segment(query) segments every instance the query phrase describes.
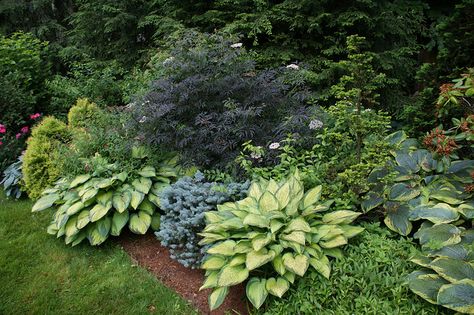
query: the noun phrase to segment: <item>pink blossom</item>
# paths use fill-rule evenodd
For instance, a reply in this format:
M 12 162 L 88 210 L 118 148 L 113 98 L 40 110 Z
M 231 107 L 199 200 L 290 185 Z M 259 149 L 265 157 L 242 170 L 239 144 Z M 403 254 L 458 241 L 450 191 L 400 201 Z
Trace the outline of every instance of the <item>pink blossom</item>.
M 16 139 L 18 139 L 23 135 L 21 133 L 17 133 L 16 135 Z
M 2 140 L 1 142 L 0 140 L 0 146 L 4 145 L 3 144 Z
M 2 124 L 0 124 L 0 133 L 5 133 L 6 131 L 6 127 Z
M 36 114 L 31 114 L 30 117 L 30 119 L 34 120 L 42 116 L 41 115 L 40 113 L 34 113 Z
M 21 133 L 25 134 L 28 133 L 29 129 L 29 127 L 27 126 L 25 126 L 21 128 Z

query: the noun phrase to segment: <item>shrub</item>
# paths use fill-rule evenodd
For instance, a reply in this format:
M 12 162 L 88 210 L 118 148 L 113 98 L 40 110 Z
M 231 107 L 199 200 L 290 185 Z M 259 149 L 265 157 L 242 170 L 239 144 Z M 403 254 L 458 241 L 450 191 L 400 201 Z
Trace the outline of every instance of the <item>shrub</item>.
M 204 218 L 205 212 L 216 210 L 216 206 L 225 202 L 238 200 L 244 197 L 250 183 L 240 183 L 220 184 L 213 182 L 206 182 L 203 175 L 199 172 L 193 177 L 184 177 L 162 191 L 160 195 L 160 208 L 164 213 L 161 217 L 161 221 L 160 230 L 155 233 L 162 244 L 170 249 L 171 257 L 177 260 L 186 267 L 190 267 L 195 268 L 200 266 L 205 252 L 205 248 L 198 245 L 201 238 L 197 235 L 205 226 L 205 222 Z
M 412 265 L 409 261 L 410 254 L 416 250 L 416 246 L 410 241 L 404 238 L 394 237 L 392 233 L 374 224 L 362 225 L 366 230 L 344 247 L 345 255 L 335 260 L 332 264 L 332 275 L 328 280 L 320 274 L 315 272 L 309 272 L 292 287 L 283 299 L 271 298 L 266 307 L 255 313 L 268 315 L 273 314 L 319 314 L 324 315 L 357 314 L 385 315 L 398 314 L 415 314 L 426 315 L 452 313 L 432 305 L 413 295 L 405 284 L 406 275 L 413 270 Z
M 177 45 L 163 65 L 166 73 L 162 78 L 152 82 L 150 90 L 140 102 L 135 102 L 132 106 L 136 126 L 142 133 L 142 137 L 151 143 L 158 144 L 180 153 L 184 162 L 203 167 L 222 167 L 235 158 L 242 143 L 252 138 L 258 145 L 279 136 L 281 137 L 295 126 L 284 124 L 285 118 L 303 110 L 304 106 L 301 99 L 289 93 L 290 86 L 278 79 L 278 71 L 270 70 L 261 72 L 256 70 L 254 62 L 243 48 L 231 47 L 233 42 L 216 35 L 209 35 L 202 38 L 187 34 Z
M 348 239 L 360 233 L 364 228 L 349 225 L 360 213 L 346 210 L 323 213 L 329 209 L 331 201 L 320 202 L 322 186 L 318 186 L 304 193 L 303 185 L 297 174 L 278 184 L 275 180 L 254 182 L 249 189 L 248 197 L 237 202 L 230 202 L 217 206 L 218 210 L 205 213 L 207 225 L 200 235 L 204 237 L 200 244 L 210 245 L 207 256 L 201 267 L 206 270 L 206 280 L 201 288 L 214 288 L 208 300 L 212 310 L 220 306 L 227 294 L 229 287 L 243 282 L 251 276 L 246 286 L 247 297 L 256 308 L 260 308 L 269 294 L 282 297 L 295 280 L 295 275 L 303 277 L 310 265 L 328 279 L 331 269 L 328 256 L 342 257 L 342 252 L 338 247 L 347 244 Z
M 70 139 L 70 133 L 66 124 L 53 117 L 45 117 L 40 124 L 33 128 L 31 136 L 27 142 L 27 147 L 24 155 L 22 172 L 26 191 L 31 199 L 35 199 L 39 197 L 42 191 L 53 184 L 61 175 L 59 149 L 67 144 Z
M 78 99 L 75 105 L 69 110 L 68 115 L 68 125 L 73 128 L 84 128 L 88 127 L 97 122 L 98 117 L 101 113 L 97 105 L 88 101 L 88 99 Z
M 131 172 L 124 171 L 116 164 L 110 164 L 98 155 L 94 160 L 94 167 L 90 173 L 79 175 L 71 181 L 62 179 L 52 188 L 45 190 L 41 198 L 34 205 L 32 211 L 39 211 L 54 207 L 55 211 L 52 222 L 48 228 L 48 233 L 59 236 L 65 236 L 65 244 L 77 245 L 87 237 L 91 245 L 98 245 L 102 243 L 111 235 L 118 236 L 127 224 L 131 232 L 139 234 L 145 234 L 150 226 L 154 229 L 159 228 L 159 214 L 156 209 L 159 204 L 159 193 L 176 175 L 175 171 L 167 166 L 157 169 L 150 166 L 144 166 Z M 141 160 L 140 156 L 135 155 L 134 158 Z
M 7 167 L 3 173 L 3 179 L 0 184 L 4 186 L 4 190 L 7 197 L 14 196 L 17 200 L 21 195 L 22 193 L 20 185 L 20 181 L 22 180 L 22 174 L 21 170 L 23 161 L 23 156 L 20 156 L 16 162 Z

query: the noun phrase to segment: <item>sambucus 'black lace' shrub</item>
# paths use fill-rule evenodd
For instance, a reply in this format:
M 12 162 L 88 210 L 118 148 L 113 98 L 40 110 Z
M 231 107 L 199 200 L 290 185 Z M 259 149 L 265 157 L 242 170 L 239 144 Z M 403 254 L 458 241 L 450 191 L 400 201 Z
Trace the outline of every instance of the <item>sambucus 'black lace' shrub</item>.
M 146 95 L 131 106 L 137 128 L 144 140 L 179 152 L 183 162 L 203 167 L 222 167 L 236 157 L 243 141 L 252 140 L 256 144 L 264 144 L 282 137 L 288 132 L 296 130 L 294 125 L 301 122 L 300 118 L 292 121 L 296 122 L 288 124 L 292 117 L 300 116 L 305 107 L 304 89 L 297 87 L 298 93 L 289 84 L 285 84 L 281 75 L 284 71 L 289 72 L 298 70 L 288 69 L 257 71 L 253 60 L 243 48 L 217 35 L 187 35 L 177 44 L 170 57 L 163 64 L 165 75 L 161 78 L 152 82 L 150 90 Z
M 204 216 L 205 212 L 215 210 L 217 205 L 229 201 L 235 201 L 244 198 L 249 186 L 249 182 L 224 184 L 212 182 L 206 182 L 202 173 L 198 172 L 194 177 L 183 177 L 175 183 L 163 190 L 160 196 L 161 204 L 161 209 L 165 214 L 161 216 L 161 222 L 159 231 L 155 233 L 162 244 L 170 249 L 171 257 L 187 267 L 195 268 L 200 266 L 203 257 L 205 253 L 205 248 L 197 244 L 201 238 L 197 235 L 205 226 L 205 221 Z

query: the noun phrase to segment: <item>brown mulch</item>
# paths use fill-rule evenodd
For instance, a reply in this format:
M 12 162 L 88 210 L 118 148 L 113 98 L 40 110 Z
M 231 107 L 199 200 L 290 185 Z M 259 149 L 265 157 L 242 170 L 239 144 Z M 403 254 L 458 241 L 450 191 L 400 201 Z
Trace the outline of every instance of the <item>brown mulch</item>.
M 169 251 L 164 247 L 160 243 L 153 234 L 149 234 L 142 236 L 128 234 L 123 236 L 119 242 L 124 249 L 138 265 L 144 267 L 154 274 L 158 279 L 168 287 L 174 290 L 195 307 L 203 314 L 215 315 L 232 314 L 248 315 L 247 305 L 245 297 L 245 289 L 243 285 L 231 287 L 228 295 L 221 306 L 216 311 L 209 312 L 208 297 L 212 290 L 208 289 L 199 291 L 204 279 L 204 271 L 197 269 L 190 269 L 185 267 L 176 261 L 170 258 Z

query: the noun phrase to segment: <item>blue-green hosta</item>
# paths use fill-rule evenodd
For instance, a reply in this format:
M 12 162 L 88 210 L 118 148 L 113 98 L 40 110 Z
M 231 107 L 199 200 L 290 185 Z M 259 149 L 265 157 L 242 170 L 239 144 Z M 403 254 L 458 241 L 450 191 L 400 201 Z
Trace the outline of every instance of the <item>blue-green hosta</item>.
M 4 190 L 7 196 L 8 197 L 12 196 L 16 198 L 16 199 L 20 198 L 22 193 L 20 185 L 20 182 L 22 178 L 22 174 L 21 170 L 22 166 L 22 160 L 23 156 L 20 156 L 17 161 L 13 163 L 6 168 L 3 173 L 3 179 L 0 184 L 4 186 Z
M 474 219 L 474 207 L 473 194 L 467 191 L 466 186 L 474 182 L 471 173 L 474 169 L 474 160 L 459 160 L 451 162 L 447 160 L 437 161 L 429 151 L 417 148 L 417 143 L 412 139 L 407 139 L 403 132 L 398 132 L 391 137 L 398 142 L 399 150 L 393 152 L 394 160 L 387 169 L 377 169 L 372 172 L 369 179 L 375 186 L 362 204 L 362 208 L 366 212 L 382 205 L 386 216 L 384 221 L 389 228 L 402 235 L 408 235 L 413 229 L 412 221 L 426 220 L 434 224 L 445 223 L 462 223 L 461 219 Z M 392 170 L 392 182 L 385 186 L 381 181 L 388 173 Z
M 415 293 L 431 303 L 440 305 L 462 313 L 474 314 L 474 230 L 470 229 L 466 229 L 449 224 L 442 223 L 434 225 L 425 221 L 419 230 L 415 235 L 423 246 L 424 254 L 417 254 L 411 261 L 423 267 L 423 269 L 410 274 L 408 278 L 409 287 Z
M 328 212 L 332 201 L 320 202 L 322 186 L 318 186 L 305 193 L 297 173 L 284 181 L 278 183 L 273 180 L 255 182 L 249 187 L 248 197 L 242 200 L 219 205 L 217 211 L 206 212 L 207 227 L 200 234 L 203 238 L 201 245 L 210 245 L 202 268 L 206 270 L 206 279 L 201 289 L 214 288 L 208 300 L 211 310 L 218 308 L 227 295 L 229 287 L 247 281 L 246 293 L 249 300 L 257 308 L 261 307 L 269 293 L 280 298 L 295 280 L 296 275 L 303 276 L 310 266 L 328 278 L 331 270 L 328 256 L 340 257 L 342 253 L 338 247 L 348 243 L 348 239 L 361 232 L 363 228 L 350 225 L 361 213 L 345 210 Z
M 169 185 L 172 178 L 176 176 L 175 170 L 167 165 L 157 169 L 150 166 L 146 166 L 136 171 L 128 172 L 120 171 L 115 164 L 109 164 L 94 173 L 80 175 L 71 181 L 62 179 L 52 188 L 45 190 L 42 196 L 34 205 L 32 211 L 39 211 L 54 207 L 55 211 L 52 221 L 47 232 L 58 237 L 64 236 L 66 244 L 76 245 L 87 238 L 91 245 L 98 245 L 104 242 L 109 235 L 118 236 L 126 225 L 135 234 L 145 234 L 149 228 L 158 229 L 160 216 L 156 209 L 160 206 L 158 196 L 161 190 Z

